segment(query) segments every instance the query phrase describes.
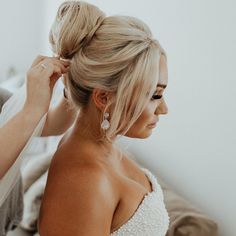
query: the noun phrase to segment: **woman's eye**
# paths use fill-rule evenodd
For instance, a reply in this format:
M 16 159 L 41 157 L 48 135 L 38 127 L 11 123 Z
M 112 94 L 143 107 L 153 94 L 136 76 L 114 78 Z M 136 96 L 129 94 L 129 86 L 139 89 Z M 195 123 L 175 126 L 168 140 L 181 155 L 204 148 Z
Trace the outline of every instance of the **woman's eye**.
M 162 95 L 153 95 L 151 99 L 152 100 L 161 99 L 162 97 Z

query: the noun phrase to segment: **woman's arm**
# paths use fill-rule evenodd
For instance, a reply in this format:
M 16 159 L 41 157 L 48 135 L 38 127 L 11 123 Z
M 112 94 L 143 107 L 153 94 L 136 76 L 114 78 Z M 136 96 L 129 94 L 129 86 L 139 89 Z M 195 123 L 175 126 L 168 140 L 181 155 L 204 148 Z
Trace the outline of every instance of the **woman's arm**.
M 72 107 L 69 101 L 66 93 L 67 87 L 67 83 L 68 77 L 67 72 L 66 75 L 65 73 L 61 79 L 65 87 L 63 91 L 63 95 L 61 100 L 57 106 L 49 111 L 47 117 L 43 131 L 41 135 L 41 136 L 45 136 L 60 135 L 64 133 L 71 127 L 74 122 L 78 112 L 76 108 Z
M 114 211 L 116 206 L 115 199 L 110 182 L 103 172 L 93 167 L 79 168 L 70 168 L 70 173 L 54 167 L 50 171 L 46 188 L 41 207 L 39 223 L 39 234 L 42 236 L 55 236 L 53 235 L 62 236 L 68 235 L 79 236 L 109 236 L 110 234 L 112 220 Z
M 0 130 L 0 180 L 6 172 L 15 161 L 16 157 L 18 156 L 32 134 L 34 130 L 41 118 L 42 118 L 43 114 L 34 110 L 25 108 L 18 113 L 5 124 Z
M 45 124 L 41 137 L 42 136 L 62 135 L 65 131 L 71 127 L 75 120 L 77 113 L 75 109 L 71 107 L 67 99 L 63 96 L 63 97 L 57 106 L 51 110 L 49 110 Z
M 31 67 L 27 73 L 27 95 L 26 100 L 24 106 L 21 111 L 9 120 L 4 126 L 0 128 L 0 179 L 2 178 L 13 164 L 20 153 L 31 136 L 38 123 L 43 116 L 48 110 L 54 85 L 61 75 L 68 71 L 68 62 L 61 61 L 57 58 L 53 58 L 41 56 L 38 56 L 33 63 Z

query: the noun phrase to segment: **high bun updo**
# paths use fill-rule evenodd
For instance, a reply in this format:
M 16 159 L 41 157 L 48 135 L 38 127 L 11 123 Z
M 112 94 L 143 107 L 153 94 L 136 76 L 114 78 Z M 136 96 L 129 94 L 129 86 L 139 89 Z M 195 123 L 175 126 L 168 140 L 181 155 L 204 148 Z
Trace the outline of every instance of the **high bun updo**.
M 114 95 L 112 100 L 109 105 L 110 111 L 110 128 L 105 132 L 108 140 L 118 134 L 125 134 L 141 114 L 155 89 L 159 76 L 159 64 L 160 56 L 166 54 L 156 39 L 153 39 L 149 27 L 143 22 L 137 18 L 125 16 L 112 16 L 106 17 L 104 13 L 95 6 L 81 1 L 69 1 L 64 3 L 59 7 L 55 21 L 50 32 L 50 41 L 54 52 L 62 58 L 71 60 L 70 70 L 68 73 L 68 79 L 67 83 L 69 92 L 69 96 L 74 104 L 79 108 L 85 108 L 88 104 L 92 92 L 94 88 L 99 88 L 110 92 Z
M 105 17 L 105 14 L 95 6 L 81 1 L 69 1 L 62 3 L 58 10 L 55 21 L 51 29 L 49 37 L 50 42 L 53 50 L 56 54 L 65 59 L 70 59 L 78 52 L 80 48 L 88 42 L 93 36 L 93 34 L 100 25 L 102 21 Z

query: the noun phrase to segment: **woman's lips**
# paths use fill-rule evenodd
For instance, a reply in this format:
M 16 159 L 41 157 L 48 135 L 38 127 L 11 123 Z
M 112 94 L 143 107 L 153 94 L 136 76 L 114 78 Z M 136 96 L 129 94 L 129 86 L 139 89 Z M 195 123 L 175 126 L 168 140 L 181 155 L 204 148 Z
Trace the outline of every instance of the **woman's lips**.
M 155 128 L 156 126 L 156 124 L 152 124 L 154 125 L 148 125 L 148 128 Z
M 148 125 L 148 128 L 155 128 L 156 127 L 156 123 L 158 122 L 151 124 Z
M 156 125 L 159 120 L 158 118 L 155 122 L 149 124 L 148 126 L 149 128 L 153 128 L 157 126 Z

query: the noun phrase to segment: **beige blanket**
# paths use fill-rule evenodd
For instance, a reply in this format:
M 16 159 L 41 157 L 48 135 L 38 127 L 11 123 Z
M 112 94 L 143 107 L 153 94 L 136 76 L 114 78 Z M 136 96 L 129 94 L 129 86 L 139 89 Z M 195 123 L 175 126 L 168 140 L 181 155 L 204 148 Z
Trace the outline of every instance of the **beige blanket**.
M 216 223 L 202 212 L 195 207 L 189 202 L 169 188 L 159 177 L 158 180 L 163 190 L 164 196 L 164 200 L 170 219 L 170 223 L 168 232 L 166 236 L 214 236 L 218 235 L 218 228 Z

